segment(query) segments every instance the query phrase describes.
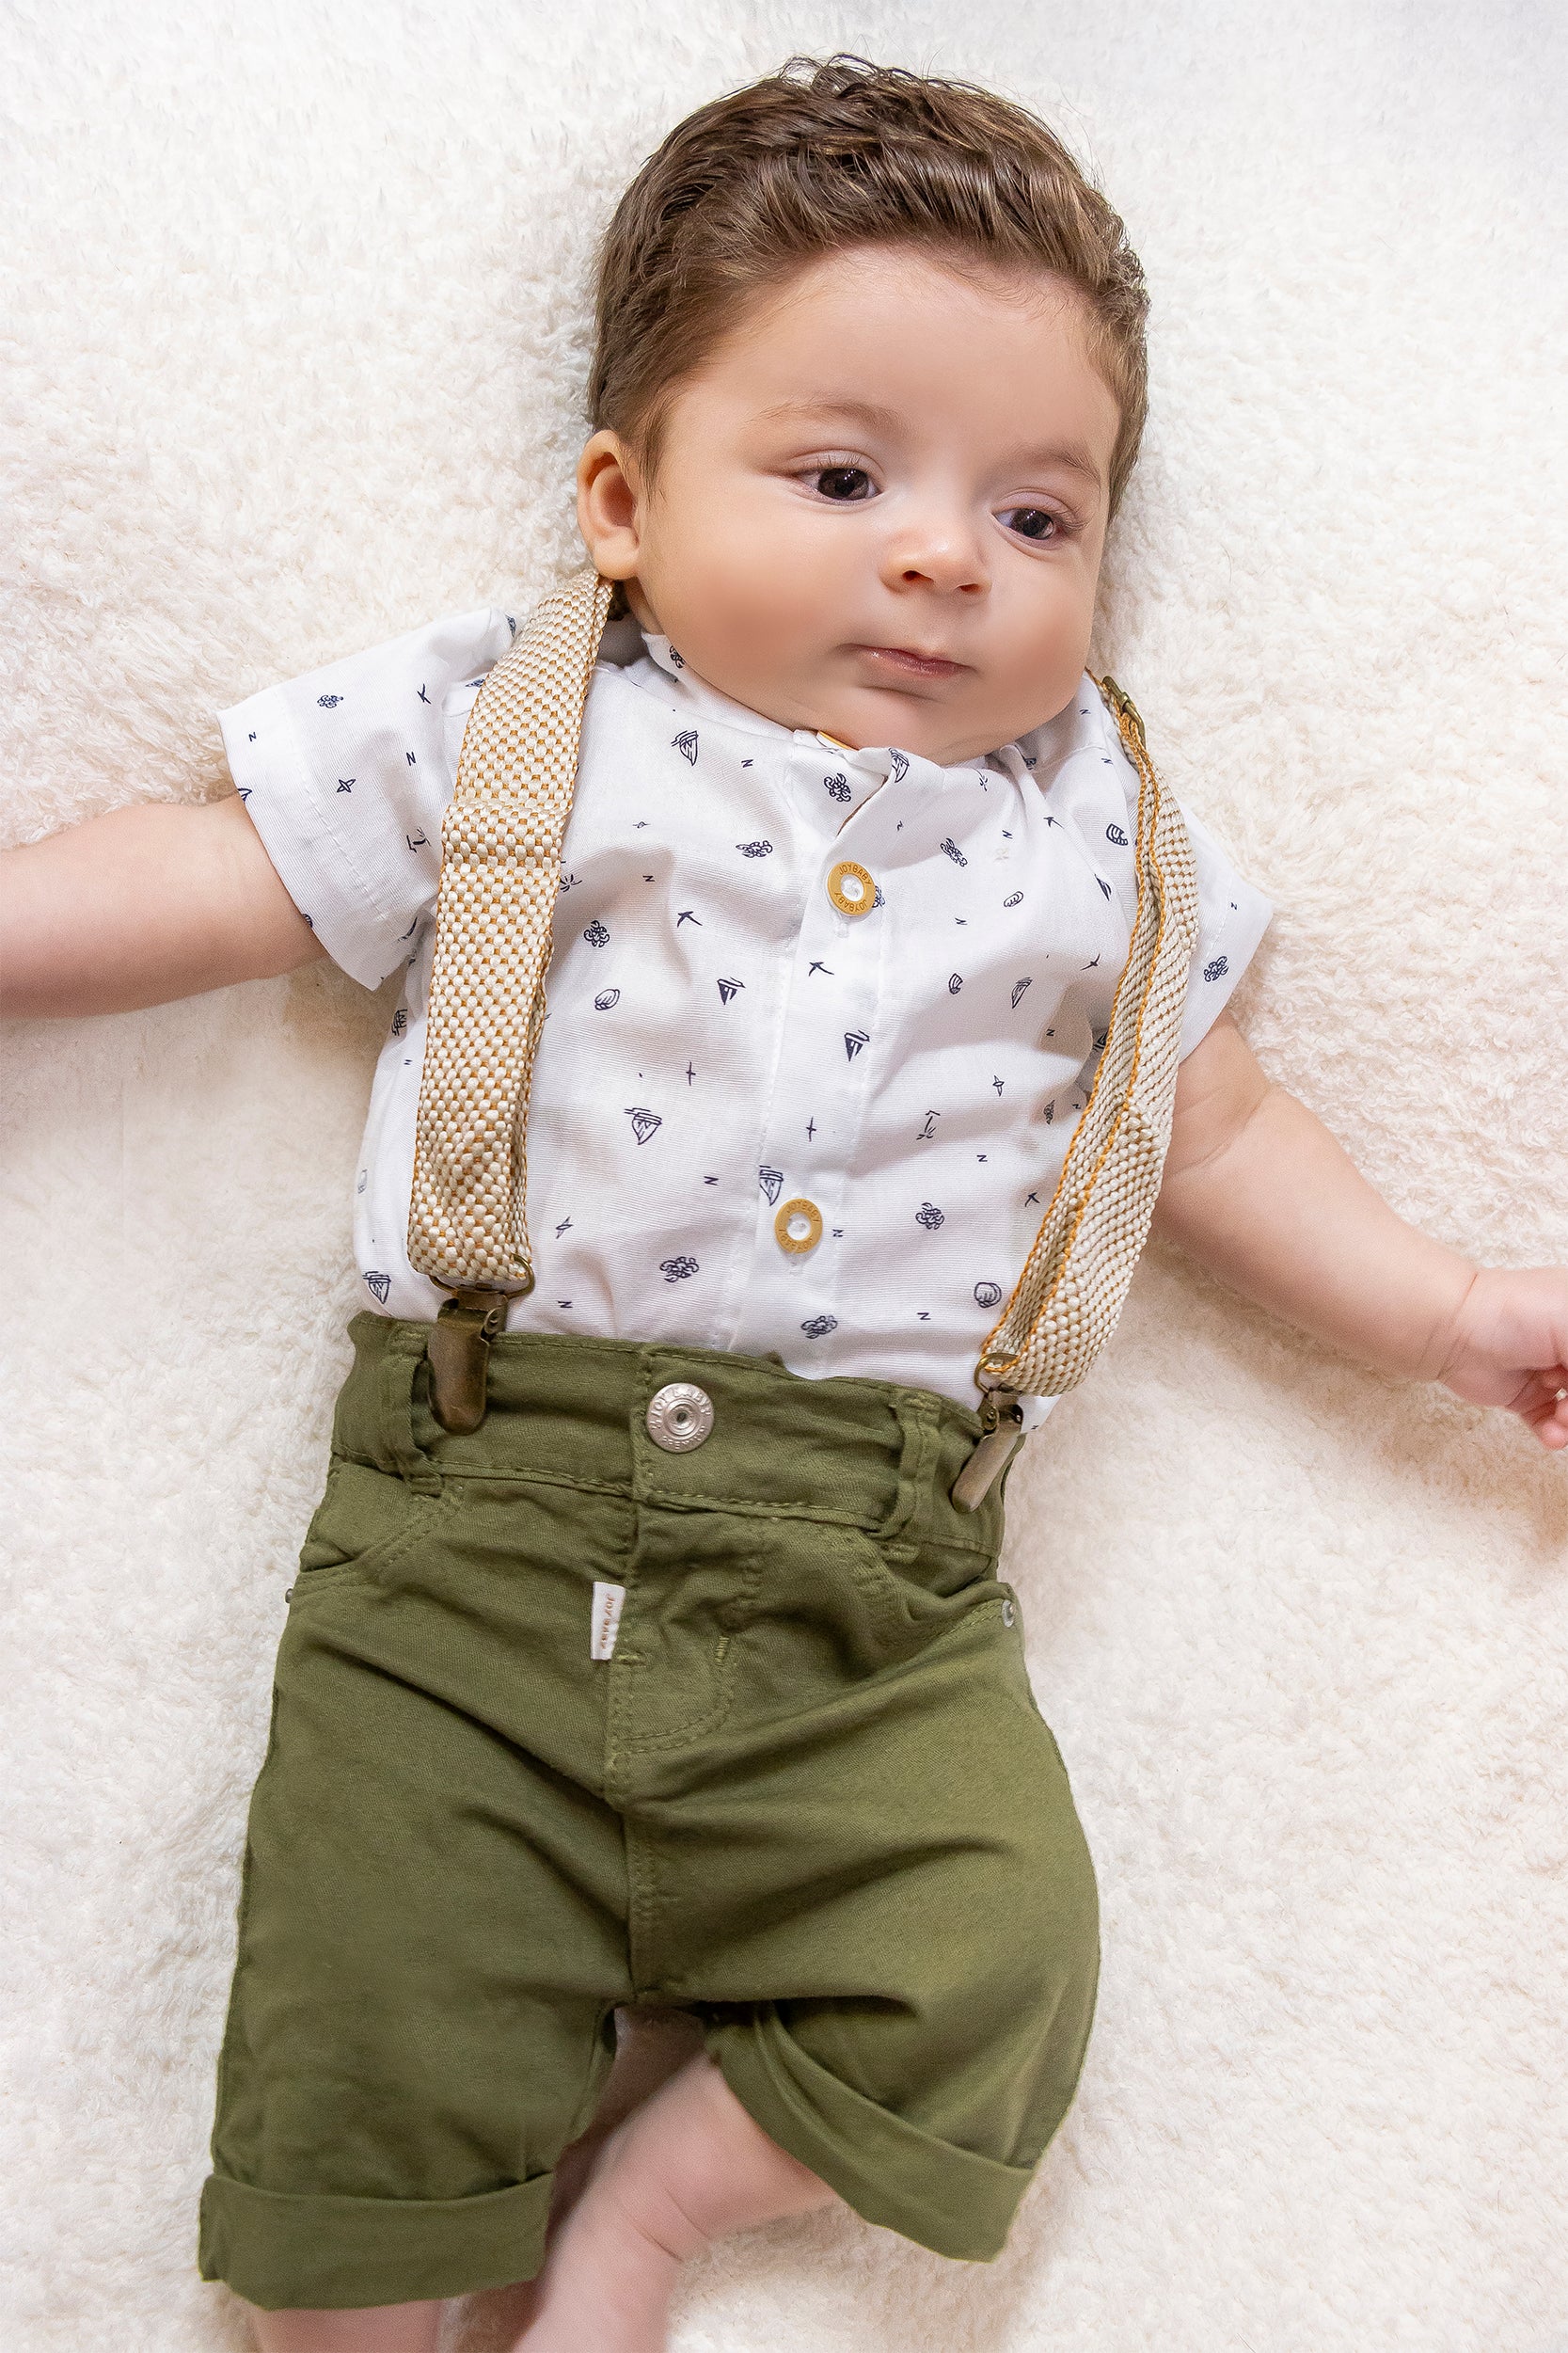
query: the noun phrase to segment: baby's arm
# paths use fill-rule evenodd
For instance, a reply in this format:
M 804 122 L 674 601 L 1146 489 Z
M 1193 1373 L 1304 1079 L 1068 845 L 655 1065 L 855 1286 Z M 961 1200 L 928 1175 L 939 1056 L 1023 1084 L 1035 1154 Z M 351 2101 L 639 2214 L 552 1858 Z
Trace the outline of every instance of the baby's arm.
M 325 953 L 281 882 L 237 793 L 201 805 L 139 804 L 116 811 L 36 843 L 0 853 L 0 1011 L 8 1016 L 73 1015 L 128 1010 L 254 978 L 274 977 Z
M 1568 1269 L 1485 1270 L 1407 1225 L 1386 1205 L 1313 1114 L 1262 1073 L 1227 1013 L 1181 1064 L 1172 1136 L 1155 1229 L 1182 1245 L 1224 1280 L 1281 1316 L 1384 1371 L 1442 1381 L 1469 1401 L 1504 1407 L 1520 1414 L 1547 1448 L 1568 1448 Z

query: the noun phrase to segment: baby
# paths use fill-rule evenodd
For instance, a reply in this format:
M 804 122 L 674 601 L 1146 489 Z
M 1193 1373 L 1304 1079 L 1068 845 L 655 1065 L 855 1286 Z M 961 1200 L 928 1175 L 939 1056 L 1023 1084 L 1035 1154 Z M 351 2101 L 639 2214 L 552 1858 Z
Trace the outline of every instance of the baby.
M 128 809 L 8 856 L 8 1012 L 79 1013 L 140 1006 L 331 957 L 366 987 L 403 975 L 359 1161 L 354 1231 L 365 1302 L 279 1656 L 271 1741 L 252 1805 L 200 2263 L 250 2302 L 265 2353 L 430 2353 L 447 2297 L 531 2280 L 515 2322 L 526 2353 L 640 2353 L 661 2345 L 680 2263 L 717 2236 L 835 2200 L 952 2258 L 991 2258 L 1079 2078 L 1098 1977 L 1096 1887 L 1059 1756 L 1029 1692 L 1016 1596 L 996 1575 L 1006 1453 L 977 1374 L 1093 1093 L 1142 901 L 1136 729 L 1085 671 L 1105 535 L 1135 460 L 1146 409 L 1143 278 L 1116 215 L 1037 120 L 980 90 L 840 60 L 793 66 L 681 123 L 623 198 L 606 238 L 578 514 L 594 575 L 617 592 L 588 686 L 554 910 L 547 1018 L 524 1077 L 531 1286 L 471 1296 L 409 1245 L 434 1004 L 479 1073 L 496 1041 L 455 1016 L 436 921 L 443 819 L 522 617 L 480 609 L 263 692 L 222 715 L 237 794 L 207 807 Z M 1399 1220 L 1306 1108 L 1263 1075 L 1226 1008 L 1270 911 L 1189 817 L 1196 914 L 1157 1224 L 1239 1291 L 1370 1363 L 1517 1413 L 1547 1448 L 1568 1447 L 1568 1270 L 1481 1270 Z M 629 2004 L 694 2019 L 703 2044 L 610 2132 L 589 2130 Z

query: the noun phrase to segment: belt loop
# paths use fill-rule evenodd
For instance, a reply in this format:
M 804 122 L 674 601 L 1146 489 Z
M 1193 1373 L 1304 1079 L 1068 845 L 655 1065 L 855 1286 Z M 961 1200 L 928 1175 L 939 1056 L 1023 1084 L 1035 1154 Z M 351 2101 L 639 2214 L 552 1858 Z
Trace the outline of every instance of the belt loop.
M 940 1450 L 934 1406 L 909 1390 L 895 1391 L 894 1406 L 900 1427 L 902 1440 L 895 1502 L 889 1517 L 879 1533 L 884 1539 L 897 1537 L 917 1545 L 927 1535 L 933 1489 L 932 1475 Z
M 378 1386 L 378 1434 L 388 1468 L 399 1473 L 415 1492 L 430 1495 L 442 1492 L 442 1475 L 433 1457 L 419 1444 L 414 1432 L 415 1383 L 426 1353 L 426 1332 L 421 1326 L 398 1326 L 390 1331 L 380 1361 Z

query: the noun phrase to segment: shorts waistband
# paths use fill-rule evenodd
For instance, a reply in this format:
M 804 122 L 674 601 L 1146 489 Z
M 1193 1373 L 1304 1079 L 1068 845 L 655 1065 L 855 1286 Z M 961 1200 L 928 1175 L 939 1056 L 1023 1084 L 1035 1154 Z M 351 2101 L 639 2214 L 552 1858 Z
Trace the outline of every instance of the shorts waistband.
M 491 1344 L 485 1420 L 472 1434 L 450 1434 L 431 1412 L 426 1348 L 431 1324 L 364 1312 L 350 1322 L 356 1359 L 337 1402 L 333 1451 L 402 1475 L 414 1487 L 435 1491 L 451 1476 L 533 1479 L 626 1495 L 649 1504 L 852 1525 L 888 1539 L 945 1543 L 974 1552 L 995 1552 L 1003 1531 L 1000 1485 L 974 1514 L 958 1511 L 948 1493 L 980 1434 L 979 1415 L 932 1392 L 856 1377 L 806 1378 L 768 1359 L 669 1343 L 507 1332 Z M 700 1388 L 712 1407 L 712 1428 L 700 1444 L 677 1453 L 657 1444 L 646 1423 L 649 1405 L 660 1390 L 679 1381 Z

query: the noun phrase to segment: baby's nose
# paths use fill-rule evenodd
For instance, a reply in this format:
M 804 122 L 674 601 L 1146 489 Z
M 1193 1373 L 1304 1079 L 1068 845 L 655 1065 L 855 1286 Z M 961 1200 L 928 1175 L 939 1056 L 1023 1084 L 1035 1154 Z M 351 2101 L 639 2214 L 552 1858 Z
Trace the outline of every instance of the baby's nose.
M 933 530 L 914 537 L 907 537 L 889 552 L 888 575 L 902 588 L 927 585 L 944 594 L 981 595 L 989 585 L 989 577 L 979 546 L 971 533 L 954 530 Z

